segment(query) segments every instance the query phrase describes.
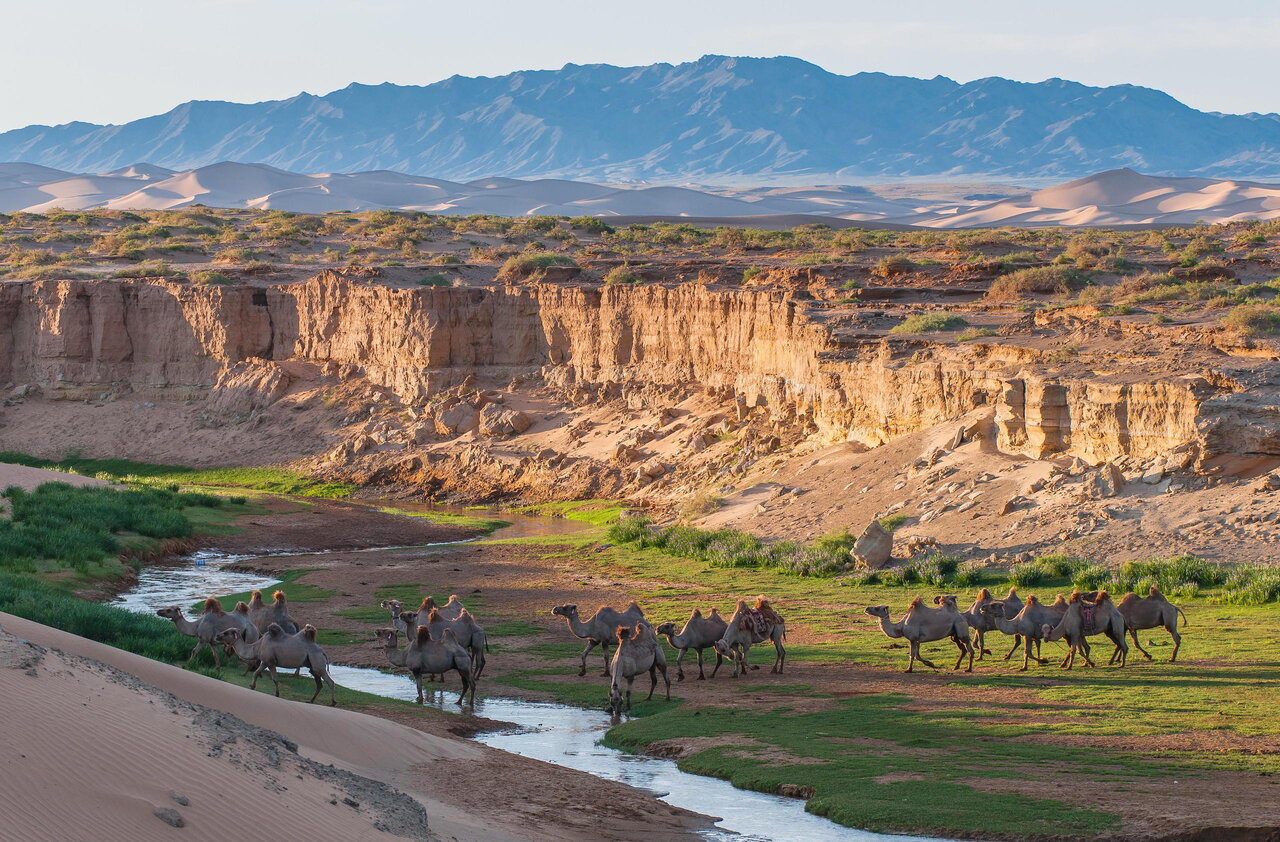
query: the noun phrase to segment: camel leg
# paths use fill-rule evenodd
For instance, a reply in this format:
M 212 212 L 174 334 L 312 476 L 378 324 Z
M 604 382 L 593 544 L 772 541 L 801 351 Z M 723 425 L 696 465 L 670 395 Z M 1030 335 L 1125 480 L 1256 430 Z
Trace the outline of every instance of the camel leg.
M 420 669 L 413 669 L 412 674 L 414 679 L 417 692 L 417 696 L 416 703 L 420 704 L 424 704 L 424 695 L 422 685 L 422 674 Z
M 723 660 L 723 657 L 717 649 L 716 651 L 716 664 L 713 670 L 711 678 L 714 679 L 717 672 L 720 667 Z
M 699 670 L 698 680 L 705 680 L 704 663 L 704 654 L 702 649 L 697 649 L 696 653 Z M 683 680 L 679 673 L 678 674 L 678 680 Z M 678 669 L 680 665 L 677 663 Z
M 469 690 L 472 695 L 472 703 L 474 706 L 474 689 L 475 685 L 474 678 L 470 670 L 461 668 L 456 668 L 462 683 L 462 689 L 459 696 L 458 702 L 459 706 L 464 706 L 466 697 Z
M 275 696 L 280 697 L 280 688 L 277 671 L 277 669 L 274 665 L 269 668 L 269 673 L 275 688 Z
M 663 677 L 665 686 L 665 700 L 670 702 L 670 689 L 671 683 L 665 664 L 658 665 Z
M 914 654 L 914 658 L 918 661 L 931 669 L 937 670 L 939 668 L 934 663 L 924 658 L 919 651 L 919 642 L 913 642 Z
M 972 672 L 975 648 L 968 638 L 953 637 L 953 639 L 959 650 L 959 655 L 952 671 L 958 670 L 967 653 L 970 660 L 969 667 L 964 671 Z
M 649 673 L 651 680 L 651 689 L 646 697 L 646 701 L 651 700 L 656 687 L 657 676 L 656 675 L 657 669 L 656 665 L 650 666 Z
M 1012 656 L 1022 643 L 1023 639 L 1021 635 L 1015 635 L 1014 643 L 1008 654 L 1003 659 L 1007 661 L 1010 660 Z M 1028 645 L 1031 638 L 1027 638 Z
M 1024 642 L 1024 658 L 1022 667 L 1017 672 L 1025 672 L 1028 668 L 1028 663 L 1031 657 L 1032 641 L 1031 637 L 1027 637 Z
M 331 706 L 336 706 L 336 684 L 326 670 L 324 675 L 324 679 L 327 683 L 329 687 L 331 700 L 330 703 Z
M 266 668 L 261 660 L 254 672 L 250 687 L 251 690 L 256 690 L 256 685 L 259 677 Z
M 610 669 L 609 642 L 602 642 L 601 645 L 603 651 L 604 663 L 603 677 L 611 677 Z
M 587 666 L 586 665 L 588 655 L 597 644 L 597 641 L 588 637 L 586 645 L 581 655 L 581 668 L 579 674 L 580 677 L 586 675 Z
M 315 685 L 315 691 L 308 703 L 314 703 L 323 688 L 323 682 L 319 674 L 312 670 L 312 674 Z
M 1137 630 L 1138 629 L 1128 629 L 1130 635 L 1131 635 L 1134 645 L 1146 660 L 1153 660 L 1151 654 L 1141 647 Z
M 1177 631 L 1176 623 L 1165 627 L 1171 636 L 1174 642 L 1174 648 L 1171 656 L 1170 663 L 1175 663 L 1181 643 L 1182 635 Z
M 687 649 L 679 649 L 676 662 L 677 670 L 677 681 L 684 681 L 684 675 L 682 667 L 682 662 L 688 651 Z M 702 678 L 701 671 L 701 666 L 702 662 L 701 651 L 699 650 L 697 654 L 700 670 L 700 679 Z
M 783 674 L 786 654 L 786 650 L 783 646 L 780 638 L 775 638 L 774 642 L 776 655 L 775 666 L 773 671 L 777 674 Z

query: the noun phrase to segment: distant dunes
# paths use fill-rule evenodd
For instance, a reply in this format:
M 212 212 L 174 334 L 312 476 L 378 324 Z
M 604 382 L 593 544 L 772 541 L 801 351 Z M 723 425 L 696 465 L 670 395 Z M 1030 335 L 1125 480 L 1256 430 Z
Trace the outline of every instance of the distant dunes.
M 0 212 L 92 209 L 168 209 L 200 204 L 214 207 L 274 209 L 305 213 L 396 208 L 442 214 L 548 215 L 616 217 L 677 217 L 725 219 L 806 215 L 863 222 L 942 228 L 1017 226 L 1100 226 L 1192 223 L 1280 217 L 1280 186 L 1244 181 L 1146 176 L 1127 169 L 1114 170 L 1024 194 L 1013 188 L 957 201 L 955 185 L 921 186 L 905 199 L 889 188 L 840 186 L 742 188 L 620 187 L 556 179 L 487 178 L 463 183 L 386 171 L 339 174 L 301 174 L 262 165 L 225 162 L 180 172 L 144 163 L 102 173 L 72 173 L 28 163 L 0 163 Z

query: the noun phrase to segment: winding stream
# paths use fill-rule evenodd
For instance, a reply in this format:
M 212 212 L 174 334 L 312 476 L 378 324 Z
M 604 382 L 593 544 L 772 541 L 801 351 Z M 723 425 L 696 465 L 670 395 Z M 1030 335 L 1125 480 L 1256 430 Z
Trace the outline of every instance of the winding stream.
M 512 729 L 477 734 L 473 739 L 492 747 L 585 772 L 656 794 L 663 802 L 718 818 L 714 828 L 700 832 L 709 842 L 942 842 L 934 839 L 880 834 L 847 828 L 806 812 L 802 800 L 738 789 L 726 781 L 682 772 L 672 760 L 622 752 L 598 744 L 612 722 L 605 711 L 487 696 L 476 703 L 475 715 L 514 724 Z M 144 568 L 135 587 L 117 597 L 115 604 L 135 612 L 148 613 L 166 605 L 190 605 L 209 595 L 220 595 L 273 586 L 277 579 L 227 570 L 226 566 L 250 557 L 199 551 L 188 557 L 185 563 Z M 411 678 L 371 669 L 334 665 L 330 671 L 339 685 L 391 698 L 412 701 L 417 695 Z M 495 514 L 513 524 L 493 534 L 506 538 L 572 532 L 584 526 L 564 519 Z M 436 691 L 428 703 L 447 711 L 457 713 L 455 688 Z M 407 510 L 418 507 L 398 502 L 394 506 Z

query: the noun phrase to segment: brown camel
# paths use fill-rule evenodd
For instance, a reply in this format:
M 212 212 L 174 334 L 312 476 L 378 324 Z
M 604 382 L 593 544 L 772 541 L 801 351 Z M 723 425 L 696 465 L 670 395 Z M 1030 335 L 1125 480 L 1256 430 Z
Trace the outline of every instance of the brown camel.
M 1178 630 L 1179 614 L 1185 622 L 1186 616 L 1181 609 L 1168 601 L 1156 586 L 1151 585 L 1148 597 L 1139 597 L 1132 592 L 1125 595 L 1117 606 L 1125 621 L 1125 627 L 1135 646 L 1147 660 L 1152 660 L 1152 656 L 1140 645 L 1138 631 L 1162 627 L 1169 633 L 1175 644 L 1169 662 L 1175 664 L 1181 641 L 1181 635 Z M 1114 663 L 1120 653 L 1118 647 L 1113 653 L 1111 662 Z
M 739 600 L 721 638 L 714 643 L 717 654 L 731 660 L 735 666 L 732 677 L 737 678 L 749 669 L 749 652 L 752 645 L 768 641 L 772 642 L 775 648 L 775 662 L 770 671 L 777 674 L 783 673 L 786 651 L 783 645 L 785 638 L 785 620 L 773 610 L 765 596 L 758 596 L 754 608 L 748 608 L 745 600 Z
M 273 602 L 269 605 L 264 603 L 261 590 L 253 590 L 248 607 L 248 617 L 260 633 L 264 633 L 272 623 L 278 624 L 286 634 L 292 635 L 297 633 L 299 626 L 289 614 L 286 595 L 280 590 L 276 590 L 273 594 Z
M 656 686 L 657 672 L 661 671 L 666 689 L 666 700 L 670 702 L 670 681 L 667 673 L 665 655 L 662 645 L 652 627 L 642 621 L 633 627 L 619 626 L 616 631 L 618 644 L 612 662 L 612 671 L 610 693 L 610 710 L 616 718 L 624 710 L 630 710 L 632 686 L 636 676 L 648 672 L 651 678 L 651 688 L 645 701 L 651 699 Z M 626 687 L 624 692 L 622 686 L 624 680 Z
M 983 607 L 982 611 L 1000 632 L 1013 636 L 1024 645 L 1024 656 L 1023 665 L 1018 671 L 1027 671 L 1029 660 L 1036 660 L 1040 665 L 1046 662 L 1039 656 L 1039 652 L 1032 654 L 1033 643 L 1038 645 L 1043 638 L 1043 626 L 1048 625 L 1053 626 L 1060 622 L 1067 609 L 1067 603 L 1059 596 L 1052 606 L 1043 606 L 1034 594 L 1028 597 L 1025 604 L 1014 615 L 1009 613 L 1014 610 L 1008 600 L 991 603 Z
M 675 632 L 675 623 L 668 622 L 660 625 L 655 629 L 658 635 L 665 636 L 672 647 L 678 650 L 679 654 L 676 661 L 678 682 L 685 680 L 681 662 L 691 648 L 696 653 L 699 670 L 698 680 L 705 680 L 703 650 L 709 647 L 713 648 L 716 641 L 723 637 L 727 625 L 716 609 L 712 607 L 710 616 L 704 618 L 700 610 L 695 608 L 679 633 Z M 712 675 L 713 679 L 723 661 L 723 657 L 717 650 L 716 655 L 716 663 Z
M 619 626 L 632 626 L 645 620 L 643 613 L 638 604 L 632 601 L 622 613 L 608 606 L 600 606 L 593 616 L 584 621 L 580 618 L 577 605 L 567 604 L 552 608 L 553 615 L 564 617 L 570 630 L 574 635 L 587 641 L 586 645 L 581 655 L 581 668 L 578 676 L 585 676 L 587 656 L 594 647 L 598 645 L 602 648 L 605 661 L 604 676 L 608 677 L 610 673 L 609 648 L 616 639 L 616 631 Z
M 1104 634 L 1113 641 L 1120 652 L 1120 667 L 1124 667 L 1127 661 L 1128 647 L 1124 619 L 1106 591 L 1099 591 L 1096 602 L 1085 600 L 1080 592 L 1073 592 L 1068 602 L 1067 610 L 1056 626 L 1042 625 L 1043 638 L 1049 641 L 1066 640 L 1070 649 L 1062 665 L 1067 669 L 1073 669 L 1076 653 L 1081 654 L 1086 666 L 1095 667 L 1089 656 L 1087 637 L 1096 634 Z
M 267 670 L 275 687 L 275 695 L 279 698 L 280 692 L 277 667 L 288 669 L 306 667 L 312 674 L 317 688 L 309 701 L 313 704 L 324 686 L 328 685 L 331 699 L 330 704 L 336 705 L 335 684 L 329 672 L 329 659 L 316 642 L 317 630 L 308 624 L 299 633 L 287 635 L 279 625 L 273 623 L 255 643 L 243 642 L 238 629 L 230 629 L 219 634 L 216 641 L 232 648 L 245 661 L 257 660 L 258 665 L 254 672 L 250 688 L 255 690 L 258 677 Z
M 444 618 L 436 608 L 432 608 L 425 616 L 420 612 L 406 612 L 401 615 L 401 620 L 406 624 L 416 623 L 413 628 L 428 627 L 432 640 L 441 641 L 445 628 L 453 631 L 455 641 L 468 650 L 473 672 L 471 677 L 478 679 L 482 673 L 485 665 L 485 654 L 488 647 L 486 634 L 470 613 L 463 609 L 457 617 L 451 620 Z
M 228 629 L 239 629 L 244 640 L 257 640 L 258 632 L 249 620 L 246 612 L 240 610 L 241 603 L 237 603 L 237 610 L 227 613 L 223 611 L 220 601 L 212 597 L 206 599 L 203 612 L 197 620 L 187 619 L 179 606 L 169 606 L 157 610 L 156 615 L 171 620 L 182 634 L 197 638 L 197 643 L 189 655 L 193 659 L 203 647 L 209 646 L 216 665 L 221 666 L 218 649 L 214 644 L 216 636 L 221 632 Z
M 950 638 L 960 650 L 954 669 L 959 669 L 967 653 L 969 662 L 966 672 L 971 672 L 974 658 L 974 648 L 969 639 L 970 635 L 967 620 L 958 610 L 955 597 L 951 595 L 935 596 L 936 609 L 926 606 L 920 597 L 916 597 L 911 603 L 905 616 L 897 624 L 890 621 L 888 606 L 871 606 L 866 609 L 866 613 L 880 618 L 882 631 L 889 637 L 906 639 L 909 644 L 909 664 L 906 672 L 913 672 L 914 664 L 917 660 L 934 670 L 939 668 L 920 654 L 920 644 Z
M 427 626 L 420 626 L 416 629 L 414 639 L 405 651 L 398 648 L 398 631 L 390 628 L 378 629 L 377 634 L 385 649 L 388 660 L 392 665 L 409 669 L 413 675 L 417 691 L 417 701 L 420 705 L 424 700 L 421 678 L 423 674 L 442 674 L 449 671 L 457 671 L 462 682 L 462 689 L 457 703 L 462 706 L 469 692 L 474 706 L 475 682 L 472 675 L 472 664 L 467 649 L 460 644 L 451 628 L 442 628 L 439 639 L 433 639 L 431 631 Z

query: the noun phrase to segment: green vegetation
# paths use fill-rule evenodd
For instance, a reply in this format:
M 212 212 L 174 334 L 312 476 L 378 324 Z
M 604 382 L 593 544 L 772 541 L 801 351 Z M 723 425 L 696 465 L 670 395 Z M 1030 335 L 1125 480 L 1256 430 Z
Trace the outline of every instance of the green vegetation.
M 1088 275 L 1078 270 L 1061 266 L 1045 266 L 1020 269 L 997 278 L 993 281 L 986 294 L 987 299 L 998 301 L 1016 301 L 1021 300 L 1031 293 L 1052 294 L 1064 295 L 1081 288 L 1088 283 Z
M 431 273 L 420 278 L 417 282 L 418 285 L 432 287 L 446 287 L 452 285 L 447 276 L 441 273 Z
M 640 279 L 631 269 L 626 263 L 612 268 L 604 275 L 603 280 L 605 284 L 633 284 L 640 283 Z
M 353 485 L 315 480 L 301 473 L 281 468 L 261 467 L 197 469 L 179 466 L 145 463 L 119 459 L 89 459 L 73 456 L 58 460 L 43 459 L 12 451 L 0 452 L 0 461 L 100 478 L 111 481 L 150 485 L 242 488 L 270 493 L 307 497 L 336 498 L 348 496 L 354 489 Z
M 183 493 L 160 489 L 119 490 L 108 487 L 78 487 L 51 481 L 28 493 L 14 486 L 4 490 L 11 516 L 0 520 L 0 569 L 15 572 L 55 574 L 74 571 L 88 578 L 112 578 L 122 572 L 117 559 L 123 552 L 143 553 L 165 539 L 189 538 L 195 530 L 185 511 L 193 507 L 216 508 L 223 504 L 223 499 L 212 495 Z
M 556 517 L 588 523 L 599 527 L 608 526 L 618 521 L 624 511 L 617 500 L 582 500 L 580 501 L 566 501 L 529 505 L 508 509 L 511 513 L 547 517 Z
M 960 342 L 964 342 L 986 337 L 996 336 L 997 332 L 988 328 L 982 327 L 977 328 L 967 328 L 957 335 L 956 339 Z
M 486 534 L 510 525 L 508 521 L 484 516 L 435 511 L 408 510 L 392 507 L 386 507 L 378 509 L 382 512 L 415 518 L 441 525 L 475 530 Z
M 1280 307 L 1265 305 L 1247 305 L 1237 307 L 1223 317 L 1222 323 L 1248 336 L 1259 336 L 1280 333 Z
M 577 267 L 576 263 L 572 258 L 562 255 L 543 252 L 517 255 L 510 257 L 501 267 L 496 278 L 500 280 L 515 280 L 526 279 L 549 268 L 558 267 Z
M 927 313 L 910 316 L 892 328 L 890 332 L 896 334 L 915 334 L 929 332 L 958 330 L 968 325 L 967 321 L 962 317 L 954 314 L 942 313 Z

